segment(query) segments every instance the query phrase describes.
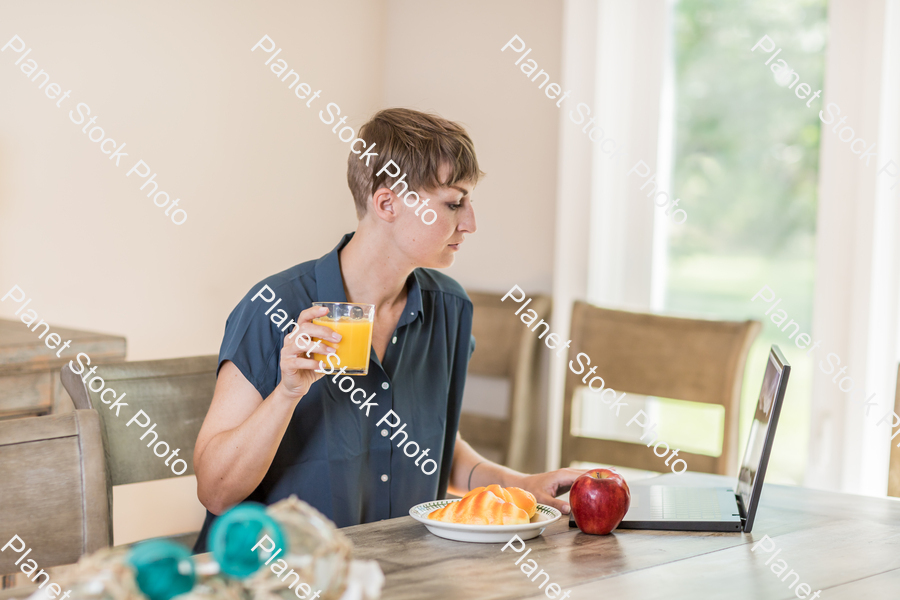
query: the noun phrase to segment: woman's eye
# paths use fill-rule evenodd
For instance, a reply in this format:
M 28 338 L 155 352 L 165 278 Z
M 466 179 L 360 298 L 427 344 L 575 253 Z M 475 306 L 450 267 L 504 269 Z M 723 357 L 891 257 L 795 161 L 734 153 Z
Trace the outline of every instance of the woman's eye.
M 450 209 L 455 211 L 456 210 L 461 207 L 461 203 L 457 204 L 449 204 Z

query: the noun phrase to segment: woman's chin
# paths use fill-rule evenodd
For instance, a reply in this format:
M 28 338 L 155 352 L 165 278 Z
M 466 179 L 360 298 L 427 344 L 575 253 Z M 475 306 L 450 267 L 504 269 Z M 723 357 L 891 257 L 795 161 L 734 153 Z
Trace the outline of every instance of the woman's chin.
M 447 268 L 453 265 L 455 260 L 455 253 L 448 253 L 439 257 L 432 261 L 429 261 L 430 264 L 424 265 L 428 268 L 432 268 L 439 269 Z

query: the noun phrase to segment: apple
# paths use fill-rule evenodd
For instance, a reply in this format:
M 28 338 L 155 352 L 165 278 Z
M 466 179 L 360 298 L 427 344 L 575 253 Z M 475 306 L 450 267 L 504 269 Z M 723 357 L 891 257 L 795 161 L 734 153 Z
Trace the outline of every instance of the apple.
M 569 495 L 569 501 L 576 524 L 583 533 L 605 535 L 613 531 L 623 519 L 630 506 L 630 491 L 623 477 L 613 469 L 599 468 L 588 471 L 577 478 L 571 487 Z

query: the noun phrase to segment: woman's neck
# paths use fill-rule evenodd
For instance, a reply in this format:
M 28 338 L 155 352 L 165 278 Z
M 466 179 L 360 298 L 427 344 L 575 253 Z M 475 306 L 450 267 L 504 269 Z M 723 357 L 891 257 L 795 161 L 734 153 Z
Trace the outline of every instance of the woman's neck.
M 373 304 L 380 308 L 387 308 L 397 303 L 406 301 L 406 282 L 414 267 L 393 254 L 397 254 L 397 250 L 389 247 L 361 226 L 351 239 L 339 253 L 339 261 L 346 295 L 349 302 Z

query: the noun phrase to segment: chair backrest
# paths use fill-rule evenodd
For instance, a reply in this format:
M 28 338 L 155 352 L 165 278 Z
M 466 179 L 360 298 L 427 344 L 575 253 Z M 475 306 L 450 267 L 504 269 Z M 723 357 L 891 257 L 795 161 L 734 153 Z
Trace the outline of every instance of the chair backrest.
M 476 347 L 468 368 L 468 373 L 482 376 L 507 378 L 510 382 L 510 397 L 508 417 L 500 418 L 465 412 L 461 415 L 460 433 L 472 446 L 492 448 L 501 456 L 500 462 L 516 469 L 523 469 L 528 448 L 530 417 L 534 410 L 537 379 L 538 345 L 538 334 L 531 332 L 515 314 L 517 304 L 501 301 L 502 294 L 467 292 L 474 305 L 473 334 L 476 339 Z M 548 318 L 551 302 L 549 297 L 535 296 L 528 307 L 536 312 L 540 318 Z
M 759 321 L 721 321 L 690 319 L 606 309 L 576 300 L 573 310 L 569 359 L 574 361 L 579 352 L 587 353 L 607 387 L 622 392 L 724 406 L 724 437 L 721 455 L 717 457 L 685 452 L 678 453 L 692 471 L 732 475 L 736 472 L 738 457 L 738 419 L 744 367 L 749 349 L 760 328 Z M 618 466 L 655 471 L 667 469 L 663 461 L 642 443 L 638 444 L 579 436 L 572 433 L 574 423 L 573 402 L 575 391 L 582 386 L 583 375 L 577 375 L 567 366 L 562 444 L 562 465 L 567 466 L 573 461 L 601 462 Z M 630 407 L 622 410 L 618 420 L 623 428 L 637 411 Z M 585 393 L 585 399 L 596 395 Z
M 76 562 L 82 555 L 108 546 L 111 539 L 111 527 L 108 490 L 99 416 L 94 410 L 77 410 L 68 413 L 0 422 L 0 545 L 4 545 L 16 535 L 32 550 L 23 563 L 32 558 L 42 569 Z M 11 551 L 20 544 L 16 543 L 0 554 L 0 574 L 10 574 L 20 570 L 14 563 L 24 554 Z
M 217 355 L 102 365 L 86 382 L 66 365 L 61 370 L 62 381 L 77 408 L 95 408 L 99 414 L 102 425 L 111 485 L 127 484 L 193 474 L 193 450 L 196 439 L 211 402 L 216 382 Z M 167 466 L 164 459 L 153 453 L 160 440 L 166 442 L 169 452 L 180 449 L 177 457 Z M 111 409 L 113 393 L 109 393 L 104 400 L 101 396 L 106 388 L 111 388 L 129 406 L 120 408 L 119 416 Z M 176 476 L 171 467 L 179 458 L 185 461 L 188 469 Z M 139 410 L 143 410 L 150 420 L 142 417 L 126 428 L 126 424 Z M 102 377 L 105 387 L 100 388 L 100 382 L 92 384 L 99 392 L 90 388 L 94 376 Z M 153 428 L 143 441 L 139 438 Z
M 891 440 L 890 445 L 889 473 L 888 490 L 888 496 L 900 497 L 900 449 L 897 445 L 900 441 L 896 438 Z M 900 367 L 898 367 L 898 374 L 896 386 L 894 408 L 894 413 L 900 415 Z

